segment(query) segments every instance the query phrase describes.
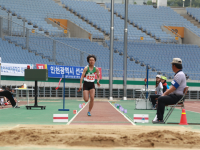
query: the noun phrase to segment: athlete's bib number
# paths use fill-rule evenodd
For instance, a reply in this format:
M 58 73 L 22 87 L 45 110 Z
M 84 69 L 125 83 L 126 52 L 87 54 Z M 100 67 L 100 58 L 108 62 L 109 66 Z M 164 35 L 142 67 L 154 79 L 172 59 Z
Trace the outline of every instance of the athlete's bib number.
M 95 76 L 87 76 L 87 80 L 93 81 L 95 78 Z

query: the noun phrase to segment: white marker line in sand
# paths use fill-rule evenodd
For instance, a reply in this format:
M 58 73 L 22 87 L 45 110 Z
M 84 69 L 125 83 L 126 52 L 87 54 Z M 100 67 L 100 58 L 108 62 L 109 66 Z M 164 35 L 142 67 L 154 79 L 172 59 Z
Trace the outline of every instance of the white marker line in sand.
M 123 115 L 132 125 L 135 125 L 135 123 L 134 123 L 121 112 L 115 107 L 113 106 L 115 105 L 112 105 L 109 101 L 107 102 L 111 104 L 110 105 L 114 107 L 117 111 Z
M 82 107 L 79 112 L 74 115 L 74 117 L 65 125 L 70 125 L 70 124 L 75 118 L 83 109 L 84 108 L 86 107 L 86 105 L 90 102 L 89 100 L 83 108 Z
M 5 128 L 5 130 L 11 130 L 15 128 L 20 126 L 20 124 L 17 124 L 17 125 L 10 128 Z M 1 127 L 0 126 L 0 128 L 1 128 Z
M 20 124 L 17 124 L 17 125 L 9 129 L 13 129 L 20 126 Z

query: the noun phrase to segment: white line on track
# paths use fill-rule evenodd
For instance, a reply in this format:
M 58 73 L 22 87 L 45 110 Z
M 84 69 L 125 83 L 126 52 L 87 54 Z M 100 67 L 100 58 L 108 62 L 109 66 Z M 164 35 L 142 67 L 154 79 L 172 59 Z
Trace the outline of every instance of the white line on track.
M 88 101 L 84 107 L 76 114 L 74 116 L 66 125 L 70 125 L 70 124 L 75 118 L 86 106 L 90 101 Z
M 108 104 L 109 102 L 111 106 L 112 106 L 120 113 L 133 125 L 137 125 L 134 123 L 121 112 L 108 101 Z

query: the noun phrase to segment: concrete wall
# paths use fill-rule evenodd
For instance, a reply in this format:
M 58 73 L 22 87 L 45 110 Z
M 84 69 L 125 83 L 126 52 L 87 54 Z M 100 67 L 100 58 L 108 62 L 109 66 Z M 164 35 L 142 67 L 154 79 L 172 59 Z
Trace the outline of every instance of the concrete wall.
M 172 8 L 175 12 L 181 15 L 186 15 L 187 13 L 186 8 Z
M 69 29 L 68 34 L 69 32 L 68 36 L 70 37 L 74 37 L 79 38 L 89 39 L 89 36 L 92 42 L 92 35 L 88 32 L 82 28 L 78 26 L 74 23 L 69 20 L 67 20 L 67 28 Z M 51 21 L 47 18 L 45 18 L 45 20 L 48 24 L 52 24 L 52 26 L 56 27 L 60 30 L 63 30 L 64 32 L 64 29 L 55 23 Z
M 82 28 L 78 26 L 74 23 L 69 20 L 68 21 L 68 27 L 70 30 L 70 37 L 74 37 L 81 38 L 89 39 L 89 37 L 91 37 L 90 39 L 92 39 L 92 36 L 91 34 Z
M 194 33 L 193 32 L 186 28 L 184 28 L 184 35 L 183 44 L 194 44 L 200 46 L 200 37 L 198 36 Z
M 166 8 L 167 4 L 167 0 L 157 0 L 157 8 L 159 8 L 159 6 L 165 6 Z
M 174 34 L 166 28 L 163 26 L 161 26 L 161 29 L 166 32 L 166 33 L 171 35 L 171 36 L 175 38 L 175 34 Z M 179 37 L 178 44 L 182 44 L 182 39 L 180 38 Z

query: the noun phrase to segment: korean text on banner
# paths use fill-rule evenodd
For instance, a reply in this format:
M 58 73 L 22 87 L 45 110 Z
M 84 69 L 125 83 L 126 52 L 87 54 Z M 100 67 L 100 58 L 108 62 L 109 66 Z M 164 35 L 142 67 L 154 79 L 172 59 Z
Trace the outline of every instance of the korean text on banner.
M 83 71 L 84 69 L 84 67 L 72 66 L 67 66 L 51 65 L 47 65 L 48 73 L 48 77 L 57 78 L 63 78 L 64 73 L 65 74 L 65 78 L 80 79 Z M 102 77 L 101 68 L 98 68 L 100 72 L 100 80 Z
M 27 65 L 28 65 L 32 66 L 30 68 L 32 69 L 33 68 L 33 64 L 18 64 L 6 63 L 2 63 L 1 66 L 1 75 L 16 76 L 24 76 L 24 71 L 27 67 Z

